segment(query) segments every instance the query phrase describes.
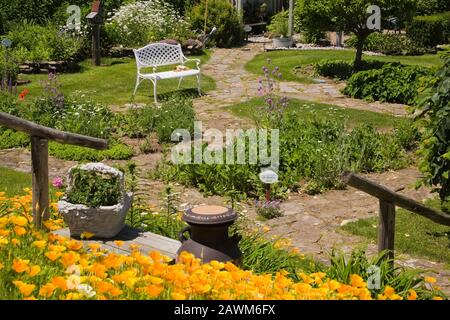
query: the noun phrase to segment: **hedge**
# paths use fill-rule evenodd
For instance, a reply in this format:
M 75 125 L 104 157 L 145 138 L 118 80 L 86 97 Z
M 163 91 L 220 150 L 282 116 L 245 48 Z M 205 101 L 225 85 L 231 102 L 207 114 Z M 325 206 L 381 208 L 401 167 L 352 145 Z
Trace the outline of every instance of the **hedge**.
M 415 42 L 421 45 L 428 47 L 434 47 L 440 44 L 445 44 L 450 43 L 450 11 L 442 13 L 428 16 L 420 16 L 414 17 L 413 21 L 407 26 L 407 35 Z

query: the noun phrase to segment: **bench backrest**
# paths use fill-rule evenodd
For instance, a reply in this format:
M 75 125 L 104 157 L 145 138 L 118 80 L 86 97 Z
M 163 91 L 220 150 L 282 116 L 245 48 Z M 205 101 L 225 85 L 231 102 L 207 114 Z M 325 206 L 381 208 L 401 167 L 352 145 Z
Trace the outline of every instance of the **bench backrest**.
M 137 63 L 139 67 L 156 66 L 161 66 L 182 63 L 184 56 L 180 44 L 176 45 L 169 44 L 163 43 L 153 43 L 141 48 L 134 51 Z

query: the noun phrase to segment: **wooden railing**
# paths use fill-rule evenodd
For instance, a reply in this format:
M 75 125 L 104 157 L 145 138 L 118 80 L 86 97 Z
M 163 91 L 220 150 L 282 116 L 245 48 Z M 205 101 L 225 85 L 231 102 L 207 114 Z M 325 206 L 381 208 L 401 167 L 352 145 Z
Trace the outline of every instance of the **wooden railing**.
M 379 219 L 378 242 L 378 252 L 388 250 L 388 256 L 393 262 L 394 256 L 395 222 L 395 205 L 427 218 L 439 224 L 443 225 L 450 226 L 450 215 L 438 211 L 430 208 L 414 200 L 397 193 L 379 184 L 360 176 L 350 172 L 345 172 L 341 179 L 348 185 L 365 192 L 379 199 Z
M 32 173 L 32 207 L 34 223 L 38 228 L 42 227 L 42 222 L 49 219 L 49 189 L 48 166 L 48 140 L 53 140 L 65 144 L 69 144 L 87 147 L 95 149 L 108 149 L 108 142 L 105 140 L 61 131 L 46 127 L 11 115 L 0 111 L 0 125 L 26 133 L 31 137 L 31 151 Z

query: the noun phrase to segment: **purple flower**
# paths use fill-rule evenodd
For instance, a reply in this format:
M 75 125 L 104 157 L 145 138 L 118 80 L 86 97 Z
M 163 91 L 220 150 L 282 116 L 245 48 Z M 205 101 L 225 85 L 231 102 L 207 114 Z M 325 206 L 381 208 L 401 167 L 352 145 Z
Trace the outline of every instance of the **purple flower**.
M 63 178 L 59 177 L 55 177 L 52 181 L 53 188 L 54 187 L 58 189 L 61 189 L 64 185 L 64 183 Z

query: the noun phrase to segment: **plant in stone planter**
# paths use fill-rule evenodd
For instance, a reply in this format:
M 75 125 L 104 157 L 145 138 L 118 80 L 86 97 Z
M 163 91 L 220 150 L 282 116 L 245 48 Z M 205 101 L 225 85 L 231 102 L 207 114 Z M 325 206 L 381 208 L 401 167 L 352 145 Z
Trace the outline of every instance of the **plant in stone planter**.
M 275 48 L 280 47 L 291 47 L 293 43 L 292 41 L 292 37 L 289 37 L 288 11 L 281 11 L 273 17 L 271 23 L 268 27 L 269 32 L 271 32 L 273 36 L 273 45 Z
M 69 171 L 68 184 L 66 195 L 62 200 L 58 202 L 58 209 L 62 213 L 64 220 L 69 227 L 71 236 L 79 237 L 82 233 L 87 232 L 91 233 L 98 238 L 110 238 L 116 236 L 125 225 L 125 218 L 127 213 L 130 208 L 132 200 L 132 193 L 126 193 L 124 185 L 124 176 L 122 172 L 118 170 L 100 163 L 89 163 L 84 165 L 72 167 Z

